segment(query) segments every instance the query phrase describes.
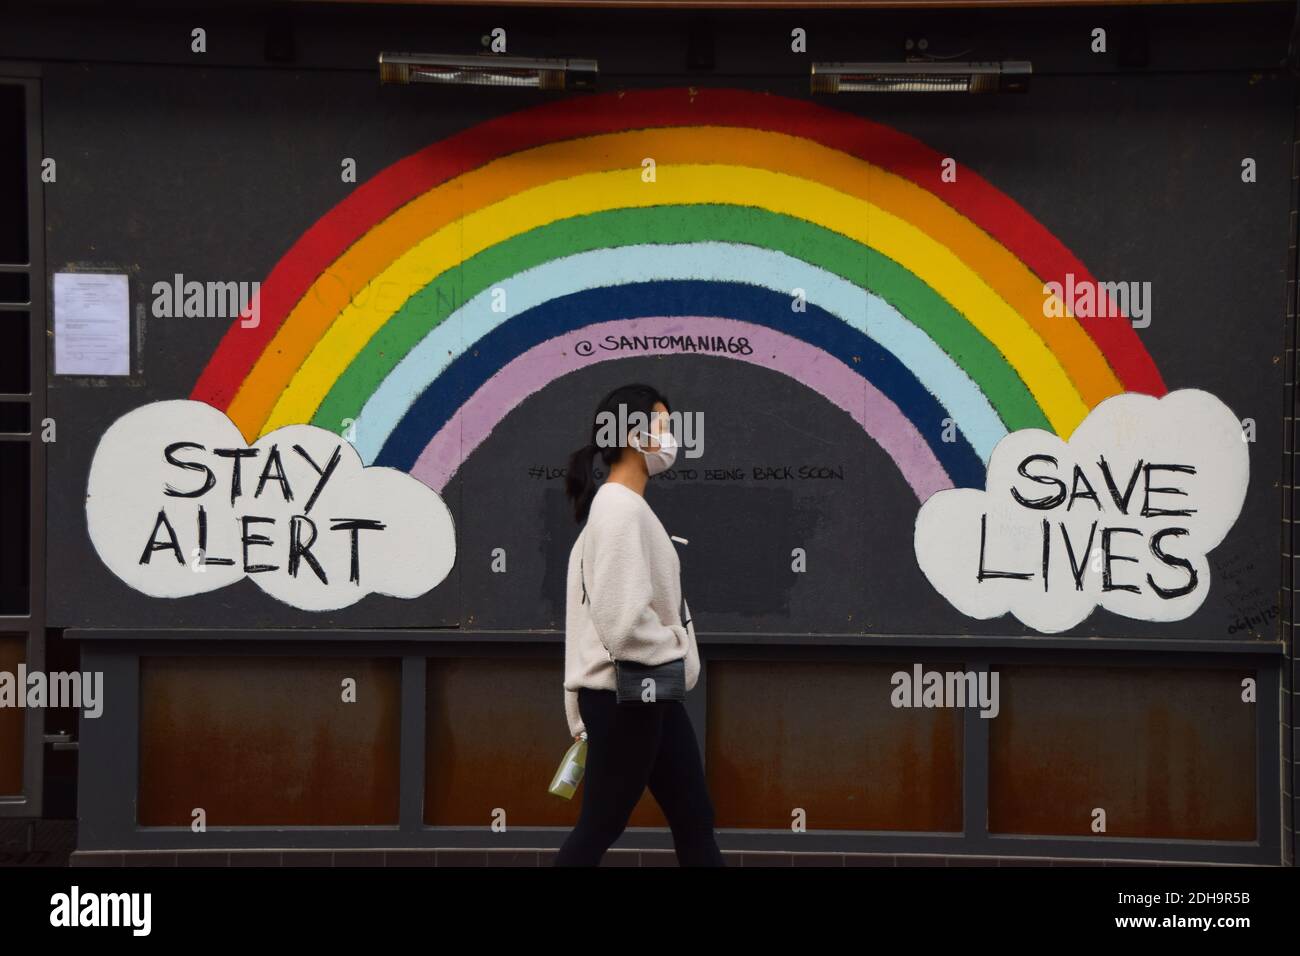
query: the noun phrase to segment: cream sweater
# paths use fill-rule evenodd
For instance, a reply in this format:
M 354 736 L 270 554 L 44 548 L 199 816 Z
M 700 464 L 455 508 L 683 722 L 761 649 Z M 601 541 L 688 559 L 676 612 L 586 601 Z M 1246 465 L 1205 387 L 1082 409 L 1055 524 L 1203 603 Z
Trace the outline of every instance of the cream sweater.
M 577 688 L 616 689 L 613 659 L 657 664 L 685 657 L 685 682 L 688 690 L 696 685 L 700 668 L 693 623 L 682 625 L 681 610 L 680 562 L 674 544 L 643 495 L 624 485 L 607 480 L 599 487 L 593 499 L 586 524 L 570 552 L 567 575 L 565 669 L 565 709 L 571 736 L 585 731 L 577 703 Z M 587 587 L 588 603 L 584 604 L 579 562 Z

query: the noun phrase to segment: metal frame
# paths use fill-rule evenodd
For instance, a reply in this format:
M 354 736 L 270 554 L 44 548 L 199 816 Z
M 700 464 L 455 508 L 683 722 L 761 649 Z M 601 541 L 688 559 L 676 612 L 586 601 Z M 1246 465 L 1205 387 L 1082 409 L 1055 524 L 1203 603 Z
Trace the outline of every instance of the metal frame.
M 1283 663 L 1284 675 L 1280 721 L 1283 727 L 1282 756 L 1285 771 L 1282 779 L 1283 815 L 1281 834 L 1286 862 L 1295 865 L 1296 843 L 1295 825 L 1300 799 L 1296 786 L 1300 779 L 1297 762 L 1300 733 L 1295 726 L 1295 701 L 1300 668 L 1296 662 L 1294 642 L 1296 619 L 1295 597 L 1297 581 L 1295 558 L 1297 544 L 1295 507 L 1300 496 L 1296 492 L 1297 420 L 1296 382 L 1300 367 L 1297 358 L 1297 316 L 1300 311 L 1300 301 L 1297 297 L 1297 277 L 1300 273 L 1300 231 L 1297 227 L 1297 210 L 1300 206 L 1300 163 L 1295 152 L 1300 146 L 1300 97 L 1295 97 L 1294 92 L 1300 89 L 1294 78 L 1300 46 L 1300 4 L 1292 29 L 1288 56 L 1293 71 L 1293 117 L 1290 216 L 1290 247 L 1287 258 L 1287 285 L 1286 312 L 1283 334 L 1283 452 L 1281 466 L 1281 534 L 1280 631 L 1285 650 Z
M 46 417 L 46 301 L 44 247 L 44 196 L 39 180 L 43 155 L 42 110 L 39 70 L 7 63 L 0 72 L 0 84 L 21 86 L 25 90 L 24 102 L 26 127 L 28 262 L 0 264 L 6 272 L 27 272 L 30 281 L 27 304 L 0 304 L 0 313 L 27 312 L 29 327 L 29 392 L 25 395 L 6 395 L 7 400 L 25 400 L 29 407 L 29 433 L 0 435 L 0 442 L 25 442 L 29 450 L 30 485 L 28 554 L 29 568 L 28 614 L 0 616 L 0 632 L 26 632 L 25 662 L 30 670 L 45 670 L 45 504 L 46 476 L 44 443 L 39 437 L 42 420 Z M 45 710 L 28 708 L 25 713 L 23 792 L 20 796 L 0 796 L 0 817 L 40 817 L 43 803 L 44 733 Z M 0 315 L 0 320 L 13 320 L 13 315 Z
M 562 652 L 563 633 L 545 631 L 448 632 L 336 631 L 150 631 L 88 630 L 68 633 L 82 641 L 82 668 L 104 672 L 105 686 L 114 688 L 117 702 L 98 719 L 83 722 L 79 794 L 80 850 L 189 850 L 351 848 L 557 848 L 569 827 L 512 827 L 506 836 L 485 827 L 436 827 L 423 824 L 423 805 L 427 659 L 452 657 L 553 658 Z M 171 656 L 283 656 L 287 655 L 402 658 L 399 815 L 396 826 L 244 827 L 210 828 L 199 838 L 186 827 L 139 827 L 136 823 L 138 773 L 139 658 L 156 654 Z M 718 829 L 723 849 L 822 852 L 910 853 L 1136 859 L 1275 865 L 1280 859 L 1279 669 L 1280 643 L 1242 644 L 1229 649 L 1214 641 L 1215 648 L 1177 654 L 1178 667 L 1250 666 L 1259 674 L 1256 732 L 1256 839 L 1248 842 L 990 834 L 987 829 L 988 724 L 963 712 L 963 832 L 817 831 L 795 833 L 774 829 Z M 764 645 L 703 642 L 701 680 L 688 698 L 698 737 L 704 741 L 708 664 L 725 660 L 893 660 L 922 642 L 869 642 L 848 634 L 832 645 L 796 642 L 793 635 Z M 1168 667 L 1172 661 L 1168 642 L 1150 642 L 1141 650 L 1104 647 L 1048 648 L 1021 637 L 996 656 L 999 664 L 1051 662 L 1079 666 Z M 980 638 L 927 640 L 933 661 L 949 660 L 972 668 L 988 668 L 992 655 Z M 613 848 L 672 849 L 672 839 L 667 828 L 628 828 Z

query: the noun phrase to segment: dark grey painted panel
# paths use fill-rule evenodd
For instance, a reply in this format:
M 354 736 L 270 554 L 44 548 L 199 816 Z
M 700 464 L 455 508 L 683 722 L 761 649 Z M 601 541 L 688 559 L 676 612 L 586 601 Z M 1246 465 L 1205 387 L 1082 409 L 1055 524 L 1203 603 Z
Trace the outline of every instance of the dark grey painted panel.
M 1030 634 L 1012 620 L 973 622 L 948 607 L 917 570 L 909 534 L 916 505 L 891 465 L 849 421 L 810 390 L 749 366 L 696 356 L 622 360 L 559 380 L 516 408 L 447 490 L 460 536 L 460 558 L 451 578 L 427 597 L 409 603 L 375 596 L 339 613 L 308 614 L 280 605 L 246 582 L 212 594 L 164 602 L 138 596 L 107 572 L 89 547 L 80 503 L 95 441 L 113 419 L 143 402 L 186 395 L 226 327 L 222 321 L 146 318 L 132 381 L 99 386 L 55 379 L 49 392 L 61 439 L 50 448 L 50 622 L 66 626 L 558 626 L 562 561 L 575 530 L 565 516 L 558 482 L 528 477 L 531 466 L 561 467 L 601 389 L 622 378 L 648 378 L 716 420 L 699 467 L 751 467 L 757 464 L 843 463 L 844 481 L 755 484 L 725 491 L 702 484 L 656 482 L 650 498 L 671 530 L 689 538 L 686 587 L 703 630 L 966 634 Z M 1282 74 L 1038 77 L 1028 97 L 836 98 L 831 105 L 897 126 L 977 171 L 1026 207 L 1103 279 L 1152 281 L 1156 313 L 1140 335 L 1171 387 L 1205 387 L 1258 426 L 1244 515 L 1212 557 L 1219 569 L 1206 604 L 1186 623 L 1153 626 L 1099 612 L 1074 631 L 1078 635 L 1199 640 L 1274 639 L 1281 425 L 1278 404 L 1293 89 Z M 46 192 L 50 271 L 81 263 L 129 271 L 134 302 L 148 302 L 151 283 L 173 275 L 261 279 L 302 232 L 353 188 L 337 180 L 340 159 L 355 156 L 363 179 L 420 147 L 499 113 L 540 101 L 527 93 L 379 89 L 372 73 L 47 64 L 45 71 L 46 152 L 62 159 L 60 182 Z M 804 80 L 786 77 L 711 80 L 806 96 Z M 682 73 L 621 77 L 628 87 L 682 83 Z M 789 573 L 791 540 L 810 548 L 809 574 Z M 508 547 L 510 573 L 492 575 L 488 552 Z M 1260 164 L 1257 184 L 1240 183 L 1240 161 L 1249 155 Z

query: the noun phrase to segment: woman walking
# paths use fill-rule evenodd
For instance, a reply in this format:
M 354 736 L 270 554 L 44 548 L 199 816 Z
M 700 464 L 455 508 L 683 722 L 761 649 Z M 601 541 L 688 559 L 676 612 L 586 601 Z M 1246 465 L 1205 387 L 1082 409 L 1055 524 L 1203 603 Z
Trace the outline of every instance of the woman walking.
M 566 609 L 565 706 L 570 732 L 577 738 L 586 732 L 588 745 L 579 820 L 556 855 L 555 866 L 595 866 L 622 832 L 647 785 L 670 825 L 679 866 L 725 866 L 714 833 L 714 815 L 694 731 L 682 700 L 617 703 L 614 660 L 656 665 L 683 659 L 686 689 L 694 688 L 700 668 L 695 636 L 681 592 L 679 561 L 675 546 L 643 495 L 649 477 L 672 466 L 677 445 L 668 425 L 668 399 L 651 386 L 636 384 L 615 389 L 603 399 L 591 426 L 591 443 L 571 455 L 565 485 L 578 523 L 587 522 L 573 547 L 568 562 Z M 597 489 L 591 472 L 597 454 L 608 468 L 608 478 Z

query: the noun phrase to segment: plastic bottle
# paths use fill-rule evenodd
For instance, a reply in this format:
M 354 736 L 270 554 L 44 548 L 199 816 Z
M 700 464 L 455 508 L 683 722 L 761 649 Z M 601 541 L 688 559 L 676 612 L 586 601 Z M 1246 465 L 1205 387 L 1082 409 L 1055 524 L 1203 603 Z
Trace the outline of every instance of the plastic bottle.
M 585 768 L 587 749 L 587 735 L 584 731 L 580 736 L 567 750 L 549 788 L 549 792 L 565 799 L 571 799 L 581 781 Z

